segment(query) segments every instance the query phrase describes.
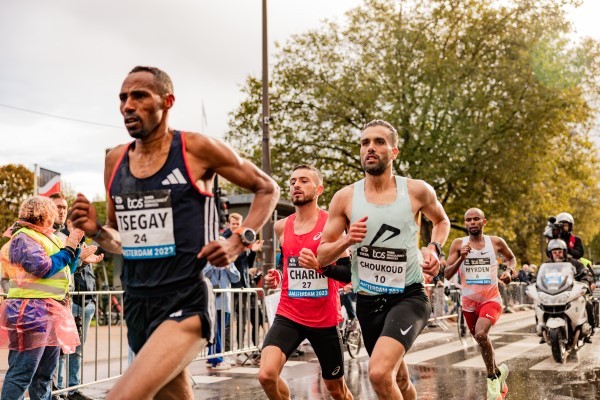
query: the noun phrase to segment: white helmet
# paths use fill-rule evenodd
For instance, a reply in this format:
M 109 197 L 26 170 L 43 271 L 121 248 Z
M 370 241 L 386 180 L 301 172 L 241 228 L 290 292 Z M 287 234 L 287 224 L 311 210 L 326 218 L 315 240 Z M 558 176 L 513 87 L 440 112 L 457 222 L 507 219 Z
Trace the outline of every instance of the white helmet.
M 571 225 L 571 229 L 574 224 L 574 219 L 571 214 L 564 212 L 560 212 L 556 217 L 556 221 L 559 223 L 563 222 L 567 222 Z
M 547 247 L 547 252 L 549 257 L 551 257 L 551 252 L 554 250 L 559 250 L 557 249 L 563 250 L 563 258 L 565 258 L 566 260 L 567 254 L 567 244 L 561 239 L 553 239 L 548 242 Z
M 567 246 L 565 242 L 561 239 L 553 239 L 548 242 L 547 248 L 548 252 L 559 249 L 567 251 Z

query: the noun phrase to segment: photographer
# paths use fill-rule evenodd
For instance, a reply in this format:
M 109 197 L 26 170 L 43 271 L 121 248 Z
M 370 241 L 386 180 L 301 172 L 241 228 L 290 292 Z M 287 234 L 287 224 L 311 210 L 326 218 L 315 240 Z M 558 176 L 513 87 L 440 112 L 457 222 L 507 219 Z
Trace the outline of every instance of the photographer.
M 574 219 L 570 213 L 562 212 L 555 217 L 550 217 L 543 235 L 550 239 L 561 239 L 567 244 L 568 254 L 573 258 L 579 260 L 584 254 L 584 250 L 582 242 L 580 238 L 572 233 L 574 223 Z

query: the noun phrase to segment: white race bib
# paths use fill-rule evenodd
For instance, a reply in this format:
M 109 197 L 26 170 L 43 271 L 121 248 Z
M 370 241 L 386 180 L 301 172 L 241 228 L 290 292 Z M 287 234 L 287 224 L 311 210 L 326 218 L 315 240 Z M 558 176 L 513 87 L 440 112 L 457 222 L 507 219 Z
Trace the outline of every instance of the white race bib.
M 465 276 L 465 283 L 469 285 L 482 285 L 491 284 L 492 281 L 491 276 L 491 259 L 486 257 L 480 258 L 467 258 L 464 260 Z
M 374 292 L 379 293 L 392 294 L 404 292 L 405 286 L 407 260 L 406 249 L 396 249 L 380 247 L 366 246 L 362 246 L 357 249 L 358 272 L 359 280 L 359 287 Z
M 297 298 L 306 297 L 310 298 L 323 297 L 328 296 L 328 278 L 314 270 L 301 267 L 299 264 L 299 258 L 296 256 L 290 256 L 288 259 L 287 275 L 288 279 L 288 296 Z
M 170 257 L 175 255 L 175 245 L 173 223 L 173 211 L 171 205 L 170 190 L 157 190 L 116 195 L 113 197 L 118 227 L 121 236 L 124 259 L 150 259 Z

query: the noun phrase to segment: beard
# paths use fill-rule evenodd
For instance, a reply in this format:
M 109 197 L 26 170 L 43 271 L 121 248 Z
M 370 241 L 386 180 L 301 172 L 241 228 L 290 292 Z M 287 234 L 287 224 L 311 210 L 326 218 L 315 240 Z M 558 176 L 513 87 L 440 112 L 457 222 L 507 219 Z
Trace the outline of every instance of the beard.
M 468 229 L 468 231 L 469 235 L 474 236 L 480 236 L 482 233 L 482 229 L 480 228 L 471 228 L 473 229 Z
M 375 176 L 378 176 L 383 174 L 387 168 L 387 160 L 379 159 L 376 165 L 368 165 L 370 166 L 365 165 L 365 162 L 362 162 L 362 166 L 365 173 Z
M 315 195 L 304 194 L 304 196 L 302 197 L 297 197 L 299 198 L 292 197 L 292 204 L 297 207 L 305 205 L 310 203 L 315 199 Z

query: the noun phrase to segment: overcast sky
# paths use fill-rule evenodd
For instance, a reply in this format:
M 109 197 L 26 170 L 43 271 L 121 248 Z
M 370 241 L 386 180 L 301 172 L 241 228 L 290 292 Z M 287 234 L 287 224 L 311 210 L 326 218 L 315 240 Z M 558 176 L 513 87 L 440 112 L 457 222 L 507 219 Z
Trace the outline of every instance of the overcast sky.
M 33 169 L 34 164 L 62 173 L 63 181 L 89 197 L 104 196 L 103 179 L 104 149 L 129 141 L 118 107 L 118 91 L 128 71 L 135 65 L 152 65 L 164 69 L 174 81 L 176 100 L 170 119 L 171 127 L 198 132 L 202 131 L 201 110 L 204 102 L 208 125 L 205 134 L 221 138 L 226 128 L 228 116 L 242 100 L 241 88 L 247 75 L 261 75 L 261 0 L 106 0 L 99 2 L 80 0 L 0 0 L 0 164 L 19 163 Z M 359 0 L 269 0 L 269 30 L 271 54 L 275 40 L 283 44 L 291 35 L 320 26 L 324 18 L 344 22 L 344 12 L 363 3 Z M 579 34 L 600 39 L 600 30 L 597 20 L 600 10 L 600 0 L 584 0 L 583 7 L 569 14 Z M 87 124 L 68 119 L 92 122 Z

